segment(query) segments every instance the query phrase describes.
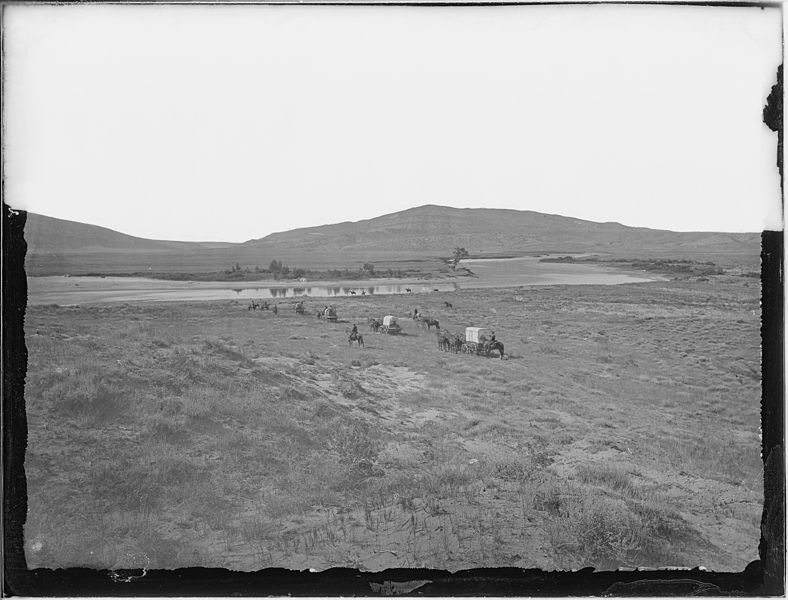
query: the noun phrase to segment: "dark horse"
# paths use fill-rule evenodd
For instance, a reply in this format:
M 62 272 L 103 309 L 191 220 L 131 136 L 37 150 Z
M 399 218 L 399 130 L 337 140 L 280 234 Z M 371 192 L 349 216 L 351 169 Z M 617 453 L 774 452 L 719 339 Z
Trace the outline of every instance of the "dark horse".
M 446 301 L 444 301 L 446 308 L 453 308 L 452 304 L 450 302 Z
M 458 353 L 462 350 L 463 341 L 460 335 L 454 335 L 450 340 L 450 344 L 449 348 L 453 353 Z
M 438 349 L 444 351 L 449 351 L 451 348 L 451 341 L 448 332 L 443 332 L 437 331 L 436 333 Z
M 496 341 L 487 342 L 485 345 L 485 349 L 488 354 L 492 352 L 497 350 L 500 354 L 500 359 L 504 359 L 504 346 L 502 342 L 496 340 Z
M 357 342 L 360 347 L 364 347 L 363 335 L 361 334 L 356 332 L 352 332 L 348 338 L 349 344 L 350 346 L 355 341 Z
M 375 332 L 376 333 L 378 332 L 380 328 L 382 323 L 376 319 L 374 318 L 370 318 L 368 322 L 371 331 Z
M 425 317 L 423 320 L 423 324 L 427 326 L 428 327 L 428 331 L 430 331 L 432 326 L 435 326 L 436 330 L 440 330 L 439 322 L 437 320 Z

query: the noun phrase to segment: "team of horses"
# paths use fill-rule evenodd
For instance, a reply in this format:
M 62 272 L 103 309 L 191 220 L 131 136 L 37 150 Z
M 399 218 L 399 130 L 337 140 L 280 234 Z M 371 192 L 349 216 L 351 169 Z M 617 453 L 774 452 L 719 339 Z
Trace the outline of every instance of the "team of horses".
M 270 304 L 266 301 L 267 302 L 260 301 L 259 303 L 252 300 L 248 307 L 248 311 L 267 310 L 270 308 Z

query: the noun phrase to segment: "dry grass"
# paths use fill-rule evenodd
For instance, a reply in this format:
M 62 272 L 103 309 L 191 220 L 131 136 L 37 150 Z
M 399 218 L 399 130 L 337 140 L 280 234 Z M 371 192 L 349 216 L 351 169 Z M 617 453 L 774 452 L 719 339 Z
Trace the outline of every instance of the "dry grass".
M 539 288 L 518 291 L 524 301 L 511 302 L 511 290 L 439 294 L 418 298 L 420 311 L 436 315 L 449 330 L 461 332 L 463 325 L 493 326 L 509 351 L 508 362 L 436 351 L 434 337 L 403 318 L 407 336 L 365 335 L 366 348 L 348 347 L 344 330 L 281 310 L 280 315 L 250 313 L 236 303 L 120 305 L 73 308 L 30 307 L 27 326 L 30 361 L 27 394 L 30 441 L 26 466 L 31 510 L 26 527 L 26 548 L 30 566 L 223 566 L 232 568 L 357 566 L 374 570 L 397 566 L 460 569 L 482 565 L 554 568 L 686 565 L 738 570 L 756 556 L 761 498 L 757 430 L 760 386 L 757 289 L 722 279 L 714 284 L 676 283 L 621 287 Z M 412 314 L 413 297 L 342 299 L 340 314 L 359 323 L 376 314 Z M 450 297 L 455 309 L 444 314 L 440 306 Z

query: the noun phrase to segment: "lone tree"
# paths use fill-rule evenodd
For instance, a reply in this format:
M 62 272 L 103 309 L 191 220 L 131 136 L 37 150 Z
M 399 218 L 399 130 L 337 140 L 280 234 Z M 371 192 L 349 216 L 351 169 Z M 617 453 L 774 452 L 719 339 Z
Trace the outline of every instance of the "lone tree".
M 462 259 L 469 258 L 469 254 L 467 250 L 463 247 L 455 247 L 453 254 L 453 269 L 456 269 L 456 267 Z
M 365 263 L 363 266 L 363 270 L 368 272 L 369 274 L 373 274 L 375 269 L 374 270 L 374 265 L 371 263 Z

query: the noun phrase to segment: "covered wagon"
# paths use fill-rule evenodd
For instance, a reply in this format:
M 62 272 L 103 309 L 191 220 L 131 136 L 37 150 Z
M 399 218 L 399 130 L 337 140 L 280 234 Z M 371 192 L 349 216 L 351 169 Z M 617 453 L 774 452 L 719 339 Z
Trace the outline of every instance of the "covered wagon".
M 379 329 L 381 333 L 394 334 L 398 334 L 401 332 L 401 328 L 397 321 L 396 316 L 388 315 L 383 317 L 383 321 Z
M 493 352 L 497 352 L 502 360 L 504 357 L 504 348 L 503 343 L 494 339 L 494 334 L 491 329 L 478 327 L 466 327 L 466 339 L 462 346 L 462 351 L 468 353 L 480 355 L 489 357 L 493 356 Z
M 318 313 L 318 317 L 321 319 L 332 322 L 336 322 L 338 319 L 336 308 L 332 306 L 328 306 Z
M 466 327 L 465 334 L 465 341 L 462 347 L 462 350 L 467 353 L 480 354 L 485 345 L 491 338 L 492 334 L 492 330 L 488 328 L 478 327 Z

